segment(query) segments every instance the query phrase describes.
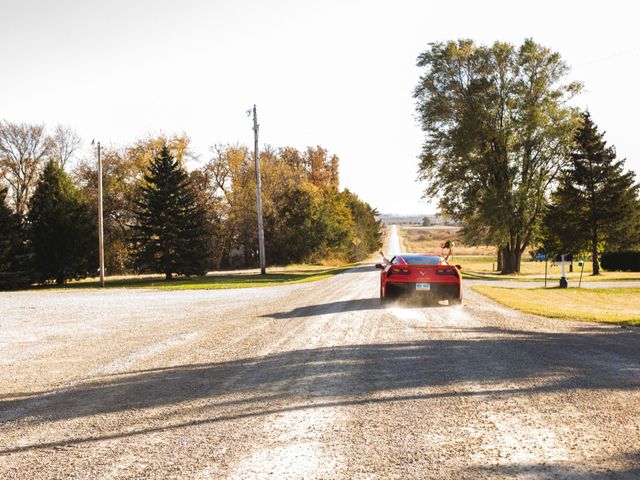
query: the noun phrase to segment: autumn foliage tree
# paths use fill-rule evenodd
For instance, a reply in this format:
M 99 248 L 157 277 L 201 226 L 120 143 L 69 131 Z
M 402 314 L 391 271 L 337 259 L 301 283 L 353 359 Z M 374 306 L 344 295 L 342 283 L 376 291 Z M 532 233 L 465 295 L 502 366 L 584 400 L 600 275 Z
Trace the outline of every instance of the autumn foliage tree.
M 140 194 L 140 186 L 156 152 L 166 145 L 172 155 L 183 165 L 193 157 L 189 148 L 189 138 L 185 135 L 150 135 L 121 147 L 105 145 L 102 149 L 103 181 L 103 200 L 105 243 L 105 269 L 108 274 L 123 274 L 133 270 L 129 239 L 130 227 L 135 221 L 135 206 Z M 97 181 L 98 175 L 96 158 L 93 156 L 80 161 L 73 172 L 74 179 L 91 205 L 93 216 L 97 217 Z
M 257 216 L 254 160 L 248 149 L 241 145 L 219 145 L 213 148 L 213 157 L 198 168 L 187 135 L 161 135 L 143 137 L 125 146 L 102 146 L 104 231 L 106 272 L 112 274 L 146 271 L 159 271 L 170 277 L 174 274 L 198 274 L 210 269 L 256 266 L 258 262 Z M 51 131 L 40 125 L 12 124 L 4 121 L 2 128 L 4 150 L 0 151 L 0 175 L 9 189 L 7 205 L 29 215 L 31 242 L 37 248 L 33 258 L 39 263 L 36 281 L 54 281 L 61 283 L 95 273 L 97 198 L 97 166 L 95 152 L 89 152 L 82 161 L 70 163 L 80 144 L 80 138 L 68 127 L 57 127 Z M 268 265 L 308 262 L 343 263 L 362 259 L 381 246 L 381 225 L 376 219 L 377 212 L 351 192 L 339 190 L 339 158 L 319 146 L 299 150 L 293 147 L 273 148 L 268 146 L 261 151 L 265 239 Z M 73 215 L 78 215 L 78 230 L 69 230 L 70 239 L 81 231 L 86 233 L 77 250 L 66 251 L 61 225 Z M 45 252 L 49 242 L 58 249 L 55 258 L 47 259 Z M 55 220 L 55 228 L 47 231 L 45 221 L 48 216 Z M 64 165 L 72 167 L 72 179 L 64 171 Z M 16 178 L 13 169 L 24 176 Z M 56 265 L 44 265 L 49 259 Z M 44 183 L 36 189 L 37 180 Z
M 377 212 L 351 192 L 339 192 L 338 156 L 330 155 L 323 147 L 309 148 L 302 152 L 289 146 L 281 149 L 265 148 L 261 154 L 264 221 L 267 263 L 278 264 L 325 261 L 329 259 L 336 262 L 361 260 L 381 245 L 381 227 L 376 218 Z M 255 266 L 258 261 L 256 222 L 255 174 L 252 157 L 244 146 L 217 146 L 212 160 L 203 168 L 213 183 L 208 190 L 216 200 L 209 197 L 208 203 L 223 213 L 221 220 L 223 241 L 218 245 L 227 245 L 230 250 L 221 252 L 220 258 L 230 258 L 231 249 L 235 249 L 244 266 Z
M 15 211 L 19 216 L 24 216 L 27 211 L 28 202 L 36 186 L 41 171 L 51 151 L 52 144 L 46 133 L 45 126 L 41 124 L 11 123 L 3 120 L 0 124 L 0 172 L 10 189 L 11 201 Z

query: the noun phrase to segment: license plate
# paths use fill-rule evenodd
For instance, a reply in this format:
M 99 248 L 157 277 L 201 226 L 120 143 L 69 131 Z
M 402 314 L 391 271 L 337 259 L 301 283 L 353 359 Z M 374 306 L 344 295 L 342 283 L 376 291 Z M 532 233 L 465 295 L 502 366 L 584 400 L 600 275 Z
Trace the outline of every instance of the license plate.
M 416 283 L 416 290 L 419 291 L 429 291 L 430 289 L 430 283 Z

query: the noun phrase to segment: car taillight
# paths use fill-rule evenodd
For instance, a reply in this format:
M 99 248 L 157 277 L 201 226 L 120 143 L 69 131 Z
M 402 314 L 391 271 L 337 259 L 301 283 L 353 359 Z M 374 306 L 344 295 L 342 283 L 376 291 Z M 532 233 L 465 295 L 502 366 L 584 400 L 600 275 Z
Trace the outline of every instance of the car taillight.
M 458 276 L 458 274 L 456 270 L 454 269 L 437 269 L 436 272 L 436 274 L 441 275 L 447 275 Z
M 405 267 L 397 267 L 393 266 L 389 271 L 388 277 L 389 275 L 395 274 L 408 275 L 410 272 L 409 268 Z

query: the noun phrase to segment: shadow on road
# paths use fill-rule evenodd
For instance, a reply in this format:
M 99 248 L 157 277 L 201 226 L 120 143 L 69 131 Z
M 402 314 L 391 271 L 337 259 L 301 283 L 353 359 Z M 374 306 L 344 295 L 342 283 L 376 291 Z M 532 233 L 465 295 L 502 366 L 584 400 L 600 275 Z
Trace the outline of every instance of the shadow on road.
M 438 301 L 412 296 L 396 298 L 390 303 L 382 305 L 380 298 L 363 298 L 331 302 L 295 308 L 289 311 L 283 312 L 279 312 L 263 315 L 262 318 L 284 319 L 309 317 L 330 314 L 337 312 L 344 312 L 365 311 L 382 310 L 392 307 L 423 307 L 438 308 L 442 307 L 447 308 L 449 305 L 438 303 Z
M 289 351 L 232 361 L 142 370 L 107 376 L 64 390 L 32 394 L 27 397 L 5 396 L 0 399 L 0 424 L 13 416 L 28 424 L 39 424 L 121 412 L 141 412 L 158 407 L 173 405 L 177 413 L 167 418 L 157 418 L 145 428 L 39 443 L 0 450 L 0 454 L 138 435 L 146 433 L 301 409 L 403 401 L 419 401 L 442 397 L 505 396 L 560 392 L 566 390 L 640 390 L 640 352 L 633 337 L 624 337 L 624 331 L 586 329 L 577 333 L 546 333 L 496 329 L 470 328 L 460 339 L 353 345 Z M 180 423 L 180 418 L 191 414 L 196 408 L 198 413 L 189 417 L 198 419 Z M 483 387 L 467 390 L 465 386 L 470 384 Z M 374 308 L 366 302 L 357 308 Z
M 383 309 L 385 307 L 381 303 L 379 298 L 364 298 L 360 299 L 356 299 L 332 302 L 295 308 L 286 312 L 279 312 L 261 316 L 265 318 L 284 319 L 316 316 L 340 312 L 366 311 Z
M 573 480 L 594 479 L 635 479 L 640 478 L 640 450 L 630 454 L 620 455 L 612 458 L 608 457 L 603 458 L 603 462 L 608 464 L 616 460 L 628 465 L 630 463 L 636 466 L 620 469 L 613 469 L 609 468 L 598 470 L 588 470 L 565 463 L 555 464 L 550 462 L 538 463 L 524 463 L 512 465 L 499 465 L 483 468 L 474 468 L 469 473 L 471 478 L 483 478 L 488 475 L 492 477 L 497 474 L 500 478 L 535 478 Z

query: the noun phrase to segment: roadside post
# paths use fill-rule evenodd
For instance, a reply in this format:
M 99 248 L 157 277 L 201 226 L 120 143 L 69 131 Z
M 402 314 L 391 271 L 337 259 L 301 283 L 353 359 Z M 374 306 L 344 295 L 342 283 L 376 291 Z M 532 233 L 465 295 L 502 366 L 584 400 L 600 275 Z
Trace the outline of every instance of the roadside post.
M 561 268 L 561 276 L 559 284 L 560 289 L 561 288 L 567 288 L 568 286 L 568 282 L 566 276 L 566 267 L 565 263 L 567 255 L 562 254 L 561 256 L 560 254 Z
M 547 280 L 548 262 L 548 257 L 549 256 L 545 257 L 545 280 L 544 287 L 546 290 L 547 286 Z
M 544 288 L 547 288 L 547 276 L 548 258 L 548 254 L 544 253 L 538 253 L 534 255 L 534 259 L 537 261 L 544 261 L 545 263 L 545 279 Z
M 584 264 L 585 264 L 584 260 L 579 260 L 579 265 L 581 268 L 580 278 L 579 283 L 579 288 L 581 287 L 581 283 L 584 269 Z

